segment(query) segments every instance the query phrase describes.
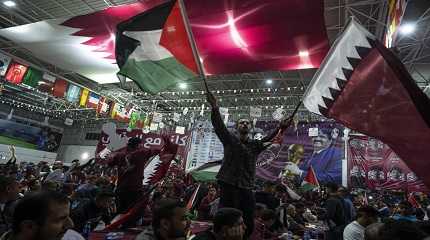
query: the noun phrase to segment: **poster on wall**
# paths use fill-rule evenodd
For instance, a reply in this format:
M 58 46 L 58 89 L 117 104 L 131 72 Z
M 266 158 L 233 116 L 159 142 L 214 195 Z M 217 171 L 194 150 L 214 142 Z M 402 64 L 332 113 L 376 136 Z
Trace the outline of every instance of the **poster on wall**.
M 377 190 L 402 190 L 408 192 L 428 192 L 428 189 L 424 185 L 417 177 L 395 153 L 385 144 L 374 138 L 366 136 L 353 136 L 355 135 L 349 137 L 348 146 L 348 154 L 347 158 L 348 164 L 348 182 L 349 186 L 354 187 L 367 188 Z
M 305 176 L 310 166 L 312 166 L 320 183 L 333 182 L 340 184 L 342 183 L 342 160 L 346 159 L 344 153 L 343 126 L 330 122 L 316 122 L 312 123 L 299 123 L 297 129 L 290 128 L 284 133 L 282 145 L 273 145 L 260 154 L 257 163 L 256 176 L 264 180 L 271 181 L 278 180 L 283 170 L 287 167 L 290 174 L 295 175 L 300 179 Z M 263 136 L 270 133 L 270 129 L 275 129 L 278 123 L 276 122 L 257 122 L 256 128 L 261 130 Z
M 46 126 L 33 126 L 16 122 L 9 120 L 0 119 L 0 144 L 10 145 L 14 145 L 18 147 L 50 152 L 55 152 L 58 150 L 62 137 L 62 133 L 54 129 L 50 128 Z
M 335 182 L 341 185 L 342 179 L 342 161 L 344 158 L 344 141 L 342 137 L 343 127 L 337 124 L 325 122 L 320 122 L 316 123 L 300 123 L 296 131 L 292 127 L 284 133 L 282 145 L 274 144 L 261 153 L 258 158 L 256 164 L 256 176 L 261 179 L 268 181 L 277 181 L 280 177 L 281 171 L 289 165 L 294 175 L 298 175 L 299 178 L 304 177 L 310 165 L 313 167 L 320 182 Z M 187 171 L 190 171 L 208 163 L 220 161 L 223 157 L 223 146 L 214 132 L 211 122 L 198 122 L 192 131 L 190 138 L 190 147 L 187 158 Z M 275 129 L 279 122 L 273 122 L 259 121 L 249 137 L 256 139 L 261 139 Z M 316 136 L 309 136 L 309 129 L 316 128 L 318 129 Z M 229 131 L 234 134 L 234 127 L 232 123 L 229 126 Z

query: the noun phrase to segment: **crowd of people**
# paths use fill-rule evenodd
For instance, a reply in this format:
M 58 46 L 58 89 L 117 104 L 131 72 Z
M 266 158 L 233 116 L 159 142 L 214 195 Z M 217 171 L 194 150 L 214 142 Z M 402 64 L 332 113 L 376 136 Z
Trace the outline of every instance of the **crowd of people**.
M 196 182 L 184 172 L 181 163 L 172 162 L 168 171 L 157 183 L 143 185 L 144 169 L 149 159 L 157 155 L 164 159 L 170 159 L 176 152 L 177 146 L 165 138 L 163 147 L 156 151 L 143 148 L 140 138 L 131 138 L 123 150 L 109 154 L 106 159 L 91 160 L 82 165 L 76 160 L 66 167 L 60 160 L 53 163 L 41 162 L 36 164 L 21 162 L 13 155 L 10 161 L 0 166 L 0 199 L 1 213 L 0 226 L 1 240 L 95 239 L 95 233 L 103 233 L 107 239 L 167 240 L 180 239 L 213 240 L 270 239 L 326 239 L 331 240 L 344 239 L 348 240 L 371 239 L 424 239 L 430 236 L 430 225 L 428 219 L 430 202 L 425 194 L 415 195 L 384 191 L 375 192 L 347 189 L 329 181 L 311 190 L 301 189 L 299 182 L 281 178 L 274 182 L 255 179 L 256 156 L 270 145 L 271 141 L 291 124 L 291 118 L 282 121 L 274 133 L 260 140 L 248 138 L 251 122 L 247 119 L 238 119 L 236 133 L 231 133 L 226 127 L 220 115 L 216 99 L 209 92 L 207 96 L 212 109 L 212 123 L 216 133 L 224 146 L 224 158 L 215 182 Z M 131 232 L 134 238 L 124 238 Z

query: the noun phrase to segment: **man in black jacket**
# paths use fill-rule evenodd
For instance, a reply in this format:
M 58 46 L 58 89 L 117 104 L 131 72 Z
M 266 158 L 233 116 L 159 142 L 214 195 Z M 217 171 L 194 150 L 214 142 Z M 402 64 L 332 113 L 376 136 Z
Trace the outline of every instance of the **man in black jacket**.
M 113 218 L 115 213 L 114 204 L 114 193 L 109 191 L 102 190 L 96 194 L 95 200 L 92 200 L 85 203 L 73 210 L 72 209 L 71 217 L 75 225 L 74 229 L 79 232 L 82 233 L 86 224 L 89 222 L 91 223 L 91 229 L 95 228 L 100 221 L 103 221 L 107 226 Z
M 224 149 L 224 158 L 220 169 L 216 177 L 220 187 L 220 206 L 223 207 L 237 208 L 243 212 L 243 217 L 246 227 L 245 237 L 249 237 L 253 231 L 254 225 L 254 218 L 255 198 L 253 192 L 256 168 L 256 162 L 258 155 L 270 145 L 270 141 L 276 136 L 280 128 L 285 129 L 292 123 L 291 119 L 285 119 L 275 131 L 261 140 L 252 140 L 249 136 L 251 128 L 251 122 L 247 119 L 239 119 L 236 126 L 237 134 L 230 133 L 222 120 L 216 98 L 208 90 L 207 95 L 207 100 L 212 108 L 211 119 L 215 132 L 223 145 Z
M 325 209 L 325 214 L 324 219 L 327 223 L 329 227 L 327 234 L 327 240 L 339 240 L 343 239 L 343 231 L 346 225 L 346 218 L 344 210 L 344 206 L 343 201 L 338 194 L 338 185 L 334 183 L 329 183 L 325 186 L 327 187 L 328 197 L 324 205 Z

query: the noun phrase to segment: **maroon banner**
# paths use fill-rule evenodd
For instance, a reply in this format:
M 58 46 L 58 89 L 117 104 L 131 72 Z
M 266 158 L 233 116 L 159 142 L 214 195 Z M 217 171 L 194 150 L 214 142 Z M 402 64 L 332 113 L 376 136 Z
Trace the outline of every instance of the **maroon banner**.
M 348 185 L 354 187 L 367 188 L 377 190 L 402 190 L 408 192 L 428 192 L 428 190 L 423 183 L 406 165 L 394 152 L 389 146 L 374 138 L 365 136 L 350 136 L 347 147 L 348 151 L 347 159 L 348 163 Z
M 103 150 L 107 148 L 112 151 L 117 151 L 124 148 L 127 144 L 128 140 L 133 137 L 139 137 L 142 141 L 142 147 L 149 149 L 160 149 L 164 144 L 162 134 L 150 133 L 145 133 L 140 129 L 136 129 L 129 131 L 126 129 L 116 129 L 115 124 L 109 123 L 103 126 L 100 139 L 96 149 L 96 157 Z M 172 142 L 179 145 L 177 155 L 180 161 L 183 162 L 186 157 L 186 145 L 188 137 L 188 134 L 167 134 Z

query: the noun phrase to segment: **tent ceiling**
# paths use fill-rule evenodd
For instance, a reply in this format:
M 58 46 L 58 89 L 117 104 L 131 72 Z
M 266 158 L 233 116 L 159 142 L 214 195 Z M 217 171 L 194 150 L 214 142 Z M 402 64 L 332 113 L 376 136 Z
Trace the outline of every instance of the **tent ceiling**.
M 285 106 L 290 109 L 294 108 L 310 82 L 315 71 L 313 69 L 285 72 L 268 72 L 210 76 L 208 80 L 209 86 L 222 100 L 221 104 L 232 108 L 232 111 L 247 112 L 246 108 L 251 105 L 270 106 Z M 0 48 L 31 63 L 39 66 L 63 77 L 76 82 L 122 102 L 132 102 L 146 109 L 152 108 L 155 101 L 159 109 L 170 112 L 179 111 L 181 107 L 201 108 L 205 96 L 201 94 L 203 86 L 199 79 L 194 79 L 186 91 L 177 88 L 152 96 L 142 93 L 133 82 L 129 82 L 122 88 L 117 84 L 100 85 L 79 75 L 43 62 L 26 50 L 5 39 L 0 39 Z M 52 18 L 59 18 L 80 15 L 103 9 L 107 7 L 136 2 L 136 0 L 16 0 L 18 6 L 14 9 L 9 9 L 0 3 L 0 27 L 7 27 L 29 23 Z M 418 30 L 414 35 L 400 38 L 398 42 L 399 54 L 422 89 L 430 83 L 430 2 L 426 0 L 418 0 L 410 1 L 405 17 L 405 21 L 418 22 Z M 382 40 L 385 29 L 384 25 L 387 9 L 387 0 L 325 0 L 325 11 L 327 30 L 331 42 L 333 42 L 347 22 L 351 15 L 357 19 L 378 37 Z M 46 106 L 46 96 L 40 96 L 40 104 L 35 101 L 29 103 L 42 107 L 50 108 L 62 112 L 61 118 L 68 116 L 75 118 L 95 118 L 95 111 L 81 110 L 60 100 L 55 100 L 56 106 Z M 16 95 L 13 89 L 8 93 L 15 95 L 18 101 L 34 97 L 34 93 L 23 91 Z M 268 79 L 273 79 L 273 84 L 269 86 L 264 82 Z M 273 108 L 268 108 L 267 113 L 272 112 Z M 0 98 L 7 98 L 8 92 Z M 253 102 L 249 101 L 253 97 Z

